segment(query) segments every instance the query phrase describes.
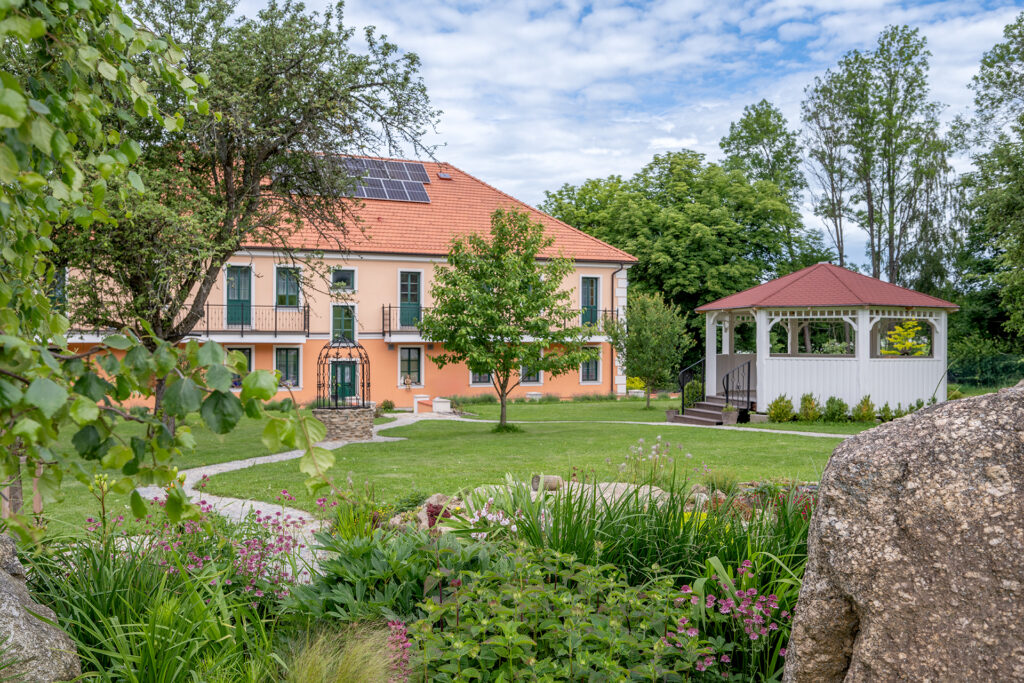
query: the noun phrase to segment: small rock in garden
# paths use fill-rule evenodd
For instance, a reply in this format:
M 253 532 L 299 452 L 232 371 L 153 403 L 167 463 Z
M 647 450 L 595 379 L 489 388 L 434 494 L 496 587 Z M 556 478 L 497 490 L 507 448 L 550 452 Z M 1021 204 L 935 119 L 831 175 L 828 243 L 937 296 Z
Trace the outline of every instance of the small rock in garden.
M 4 680 L 15 680 L 33 683 L 46 683 L 76 679 L 81 673 L 75 642 L 61 629 L 42 620 L 56 621 L 56 614 L 47 607 L 34 602 L 26 586 L 24 569 L 17 557 L 16 547 L 13 539 L 5 534 L 0 534 L 0 593 L 0 634 L 3 638 L 3 660 L 16 660 L 11 667 L 3 669 Z
M 836 449 L 823 474 L 808 539 L 809 559 L 796 611 L 784 678 L 791 683 L 870 680 L 995 681 L 1024 680 L 1024 527 L 1024 381 L 1013 389 L 932 406 L 847 440 Z
M 539 491 L 543 485 L 543 490 L 552 491 L 560 489 L 563 484 L 563 480 L 560 476 L 554 475 L 534 475 L 531 484 L 533 491 Z

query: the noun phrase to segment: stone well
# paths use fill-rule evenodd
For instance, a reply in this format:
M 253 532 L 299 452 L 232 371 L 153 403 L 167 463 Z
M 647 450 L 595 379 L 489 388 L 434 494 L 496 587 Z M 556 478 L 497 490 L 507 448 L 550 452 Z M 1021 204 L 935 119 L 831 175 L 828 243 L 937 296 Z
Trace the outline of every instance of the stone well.
M 374 407 L 350 407 L 348 408 L 324 409 L 313 409 L 312 414 L 326 426 L 326 439 L 334 441 L 360 441 L 373 439 Z

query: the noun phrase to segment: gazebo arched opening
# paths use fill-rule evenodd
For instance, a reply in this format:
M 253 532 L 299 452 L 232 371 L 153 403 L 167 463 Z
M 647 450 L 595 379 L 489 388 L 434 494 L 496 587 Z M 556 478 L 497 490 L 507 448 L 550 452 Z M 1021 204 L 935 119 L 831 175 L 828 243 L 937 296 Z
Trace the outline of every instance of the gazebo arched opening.
M 348 409 L 369 407 L 370 367 L 368 355 L 363 346 L 356 341 L 343 337 L 337 337 L 320 350 L 317 363 L 317 384 L 316 409 Z

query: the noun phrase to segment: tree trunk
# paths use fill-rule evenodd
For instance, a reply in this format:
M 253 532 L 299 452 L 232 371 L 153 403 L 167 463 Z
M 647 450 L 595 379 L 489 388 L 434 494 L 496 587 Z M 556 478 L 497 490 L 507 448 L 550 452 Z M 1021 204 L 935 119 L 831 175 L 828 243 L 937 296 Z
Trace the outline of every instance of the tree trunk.
M 502 392 L 499 397 L 500 399 L 500 414 L 499 427 L 505 427 L 507 422 L 506 401 L 506 396 L 504 392 Z
M 651 392 L 650 385 L 645 383 L 646 407 L 649 410 L 651 406 Z
M 164 394 L 166 390 L 166 380 L 163 378 L 157 378 L 154 384 L 154 405 L 153 409 L 155 417 L 159 416 L 162 409 L 162 403 Z M 161 418 L 172 435 L 176 432 L 176 422 L 174 417 L 170 415 L 165 415 Z

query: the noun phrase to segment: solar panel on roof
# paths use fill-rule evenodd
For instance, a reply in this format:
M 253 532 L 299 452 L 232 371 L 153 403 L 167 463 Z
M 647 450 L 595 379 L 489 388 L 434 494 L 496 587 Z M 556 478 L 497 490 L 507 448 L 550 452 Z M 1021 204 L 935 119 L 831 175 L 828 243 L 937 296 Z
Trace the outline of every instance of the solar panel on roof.
M 389 199 L 386 193 L 381 179 L 373 178 L 365 178 L 361 181 L 365 188 L 366 198 L 371 199 Z
M 423 164 L 421 163 L 406 163 L 405 166 L 411 180 L 421 183 L 428 184 L 431 182 Z
M 382 180 L 388 199 L 403 201 L 408 201 L 408 195 L 404 187 L 403 181 L 387 179 Z
M 402 162 L 388 161 L 385 164 L 390 178 L 396 180 L 408 180 L 409 176 L 407 170 L 407 164 Z
M 382 160 L 366 159 L 367 175 L 372 178 L 385 179 L 389 177 L 385 164 Z
M 419 182 L 405 182 L 405 188 L 409 197 L 409 201 L 416 202 L 429 203 L 430 199 L 428 194 Z

